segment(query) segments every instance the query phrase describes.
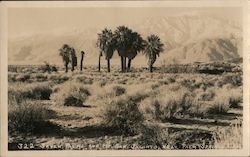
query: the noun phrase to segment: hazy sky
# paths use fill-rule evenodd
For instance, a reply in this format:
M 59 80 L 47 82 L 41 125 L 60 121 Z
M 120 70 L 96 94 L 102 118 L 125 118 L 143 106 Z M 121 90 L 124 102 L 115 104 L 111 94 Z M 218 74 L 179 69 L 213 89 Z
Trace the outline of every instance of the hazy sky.
M 60 29 L 64 29 L 69 30 L 73 28 L 79 29 L 83 29 L 91 27 L 101 27 L 124 24 L 129 25 L 150 17 L 167 16 L 187 14 L 206 14 L 215 16 L 220 18 L 229 19 L 234 21 L 238 23 L 242 23 L 241 15 L 242 13 L 240 8 L 221 8 L 217 7 L 209 8 L 168 8 L 163 8 L 9 8 L 8 13 L 8 19 L 9 37 L 12 37 L 37 33 L 52 31 Z

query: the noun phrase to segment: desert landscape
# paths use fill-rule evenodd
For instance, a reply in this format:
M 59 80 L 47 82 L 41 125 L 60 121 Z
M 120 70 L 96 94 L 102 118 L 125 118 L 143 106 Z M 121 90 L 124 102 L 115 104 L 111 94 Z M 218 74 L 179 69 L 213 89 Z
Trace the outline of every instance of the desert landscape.
M 242 149 L 243 125 L 243 87 L 242 28 L 240 21 L 221 15 L 223 11 L 227 14 L 231 11 L 236 15 L 239 10 L 230 8 L 220 11 L 210 9 L 194 12 L 184 9 L 183 14 L 145 17 L 126 24 L 124 20 L 130 13 L 122 14 L 122 9 L 119 13 L 121 18 L 121 26 L 117 20 L 112 24 L 99 27 L 67 29 L 58 29 L 54 31 L 10 37 L 8 51 L 8 150 L 15 150 L 143 150 L 147 149 L 158 150 L 197 149 Z M 10 24 L 14 25 L 17 14 L 22 20 L 22 10 L 10 10 Z M 35 16 L 40 17 L 39 8 L 37 12 L 33 10 Z M 140 9 L 130 9 L 132 15 Z M 138 15 L 148 11 L 141 9 Z M 48 14 L 52 11 L 47 9 Z M 26 19 L 28 14 L 24 14 Z

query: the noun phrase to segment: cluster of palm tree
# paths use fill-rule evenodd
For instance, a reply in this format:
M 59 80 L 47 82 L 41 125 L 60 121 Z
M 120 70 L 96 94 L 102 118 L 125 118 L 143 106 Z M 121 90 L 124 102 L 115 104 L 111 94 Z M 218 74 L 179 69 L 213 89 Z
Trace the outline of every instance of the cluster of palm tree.
M 100 50 L 99 57 L 99 72 L 100 70 L 100 62 L 101 56 L 105 56 L 105 58 L 107 61 L 107 68 L 109 73 L 110 71 L 110 61 L 115 51 L 117 51 L 121 59 L 121 71 L 123 72 L 130 71 L 131 65 L 132 60 L 136 57 L 139 52 L 143 52 L 148 59 L 148 64 L 150 72 L 154 71 L 153 70 L 153 65 L 155 62 L 157 58 L 163 50 L 163 44 L 160 40 L 160 38 L 156 35 L 152 35 L 148 36 L 146 40 L 143 39 L 139 33 L 133 31 L 127 27 L 125 26 L 119 26 L 113 33 L 112 30 L 106 28 L 99 33 L 98 35 L 97 46 Z
M 74 70 L 77 65 L 77 58 L 76 53 L 74 48 L 69 46 L 68 44 L 64 44 L 59 50 L 60 53 L 59 53 L 63 60 L 65 68 L 65 71 L 67 74 L 68 70 L 68 65 L 71 64 L 71 71 L 75 71 Z

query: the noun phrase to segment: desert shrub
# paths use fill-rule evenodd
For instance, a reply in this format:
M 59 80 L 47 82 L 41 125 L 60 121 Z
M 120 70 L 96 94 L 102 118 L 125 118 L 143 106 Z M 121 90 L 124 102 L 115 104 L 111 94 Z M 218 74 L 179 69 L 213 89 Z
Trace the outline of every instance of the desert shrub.
M 127 78 L 122 78 L 116 81 L 118 84 L 125 84 L 129 81 L 128 80 Z
M 110 84 L 112 85 L 107 85 L 97 91 L 95 91 L 96 95 L 96 99 L 106 99 L 113 98 L 117 96 L 121 96 L 125 94 L 126 92 L 126 88 L 125 88 L 122 86 L 114 84 Z M 98 83 L 97 85 L 99 86 Z
M 202 91 L 198 93 L 196 94 L 198 94 L 197 97 L 199 101 L 209 101 L 213 100 L 213 99 L 215 96 L 215 91 L 214 93 L 213 89 L 209 89 L 206 91 Z
M 54 65 L 50 65 L 49 63 L 45 62 L 44 65 L 43 65 L 38 69 L 41 70 L 43 72 L 49 72 L 47 73 L 56 72 L 58 71 L 56 66 Z
M 160 88 L 160 83 L 155 83 L 151 85 L 151 87 L 153 90 L 158 88 L 159 86 Z
M 134 103 L 133 101 L 129 101 L 126 99 L 117 99 L 119 100 L 114 100 L 109 104 L 107 106 L 104 112 L 103 120 L 106 125 L 117 129 L 117 130 L 123 134 L 128 135 L 132 135 L 137 134 L 140 130 L 142 123 L 144 120 L 143 114 L 139 111 L 138 104 Z
M 107 80 L 100 80 L 100 82 L 99 80 L 97 84 L 101 87 L 103 87 L 107 84 Z
M 234 74 L 228 74 L 223 77 L 222 82 L 224 84 L 231 84 L 235 86 L 242 86 L 242 80 L 243 82 L 242 78 L 242 74 L 238 73 Z
M 9 100 L 10 99 L 14 99 L 18 102 L 20 102 L 27 99 L 38 100 L 49 100 L 50 98 L 51 92 L 52 94 L 52 89 L 51 84 L 45 83 L 27 84 L 23 84 L 23 83 L 21 84 L 15 84 L 11 86 L 9 86 L 8 93 Z
M 199 88 L 199 86 L 197 86 L 196 82 L 195 84 L 195 80 L 185 79 L 184 79 L 180 81 L 180 84 L 185 87 L 191 90 L 196 89 L 194 88 Z
M 241 107 L 241 105 L 243 102 L 243 92 L 242 88 L 238 88 L 240 87 L 236 88 L 227 89 L 227 92 L 225 92 L 229 98 L 227 99 L 229 99 L 229 103 L 231 108 L 237 108 Z
M 72 82 L 66 82 L 68 83 L 61 84 L 58 88 L 57 92 L 53 93 L 51 97 L 52 100 L 56 101 L 57 104 L 67 106 L 76 106 L 80 107 L 85 105 L 83 104 L 91 94 L 89 88 L 88 88 L 84 86 L 80 83 Z
M 114 86 L 112 89 L 112 93 L 116 96 L 119 96 L 125 93 L 126 91 L 127 90 L 123 87 L 116 85 L 118 86 Z
M 150 95 L 146 92 L 143 92 L 139 91 L 135 93 L 128 96 L 127 99 L 134 102 L 139 102 L 149 96 Z
M 243 98 L 241 94 L 235 93 L 235 95 L 231 95 L 231 97 L 229 99 L 229 103 L 231 108 L 237 108 L 241 106 L 239 105 L 243 102 L 242 101 Z
M 141 132 L 141 135 L 139 139 L 139 145 L 144 148 L 147 149 L 163 149 L 167 144 L 167 139 L 168 135 L 167 134 L 166 129 L 161 128 L 158 124 L 145 124 L 147 125 L 143 125 L 140 134 Z
M 189 114 L 189 110 L 191 106 L 193 106 L 195 102 L 193 99 L 193 97 L 189 92 L 185 91 L 179 91 L 175 92 L 169 92 L 165 93 L 162 95 L 160 95 L 154 99 L 153 99 L 149 101 L 145 104 L 141 104 L 143 105 L 139 108 L 141 109 L 143 113 L 150 114 L 151 114 L 152 119 L 161 120 L 165 120 L 170 121 L 183 116 Z
M 58 75 L 51 75 L 49 76 L 49 80 L 50 80 L 55 83 L 58 84 L 62 83 L 70 79 L 69 78 L 68 76 L 60 75 L 56 74 Z
M 8 72 L 13 72 L 17 73 L 18 71 L 18 66 L 14 65 L 8 65 Z
M 228 97 L 224 96 L 220 95 L 222 96 L 219 96 L 215 97 L 214 101 L 212 103 L 208 108 L 207 113 L 212 114 L 226 114 L 230 108 L 229 100 Z
M 215 140 L 214 147 L 216 149 L 242 149 L 243 145 L 243 133 L 242 122 L 240 119 L 236 119 L 235 122 L 236 123 L 231 123 L 231 125 L 226 127 L 221 128 L 217 128 L 213 136 Z
M 209 115 L 208 114 L 209 103 L 205 102 L 195 101 L 194 99 L 195 104 L 194 102 L 193 105 L 189 108 L 188 113 L 189 116 L 192 117 L 198 117 L 203 118 Z
M 37 82 L 41 82 L 49 80 L 47 79 L 49 78 L 45 75 L 41 73 L 38 73 L 34 75 L 34 77 Z
M 25 101 L 20 104 L 13 104 L 9 104 L 8 117 L 8 126 L 9 132 L 10 134 L 17 133 L 36 133 L 43 129 L 44 124 L 47 120 L 53 116 L 53 112 L 43 105 L 41 104 L 36 104 L 29 102 Z
M 209 149 L 213 148 L 214 144 L 214 140 L 212 132 L 204 130 L 194 129 L 190 130 L 188 129 L 180 130 L 182 129 L 178 130 L 171 129 L 170 131 L 173 132 L 173 133 L 169 135 L 169 141 L 168 145 L 169 145 L 171 149 Z
M 24 82 L 29 81 L 31 77 L 30 74 L 20 74 L 16 76 L 16 81 Z
M 93 78 L 91 78 L 83 76 L 79 76 L 75 79 L 78 81 L 84 84 L 93 84 Z
M 15 73 L 12 73 L 8 72 L 8 82 L 15 82 L 16 81 L 16 77 L 19 75 Z

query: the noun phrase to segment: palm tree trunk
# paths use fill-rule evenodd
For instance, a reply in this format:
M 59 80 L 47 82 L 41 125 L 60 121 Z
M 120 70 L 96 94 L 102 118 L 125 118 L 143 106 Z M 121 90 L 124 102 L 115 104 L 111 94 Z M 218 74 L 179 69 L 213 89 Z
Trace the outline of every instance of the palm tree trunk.
M 81 57 L 80 68 L 81 72 L 83 68 L 83 65 L 84 53 L 81 53 Z
M 124 60 L 122 56 L 121 57 L 121 72 L 124 72 Z
M 107 69 L 109 73 L 110 71 L 110 59 L 107 59 Z
M 123 65 L 124 71 L 125 73 L 127 68 L 125 67 L 127 66 L 126 63 L 126 57 L 122 57 L 124 58 Z
M 67 74 L 68 70 L 68 64 L 65 64 L 65 71 Z
M 100 62 L 101 58 L 101 54 L 99 54 L 98 66 L 98 70 L 100 73 L 101 67 L 101 60 Z
M 130 59 L 129 58 L 128 63 L 127 71 L 130 71 L 131 65 L 131 63 L 132 59 Z
M 153 72 L 153 65 L 151 63 L 149 68 L 151 73 Z

